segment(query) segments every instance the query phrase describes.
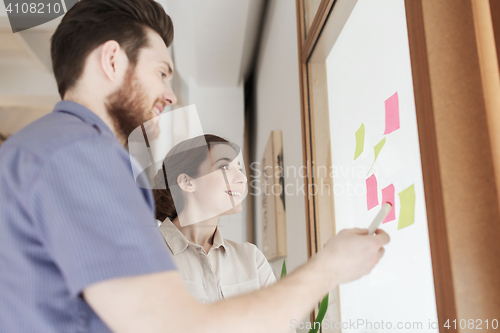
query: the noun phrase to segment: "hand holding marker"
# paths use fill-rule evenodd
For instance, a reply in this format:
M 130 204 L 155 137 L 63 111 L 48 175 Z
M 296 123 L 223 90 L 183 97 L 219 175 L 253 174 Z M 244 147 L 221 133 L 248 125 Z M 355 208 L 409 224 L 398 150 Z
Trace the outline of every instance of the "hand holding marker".
M 383 222 L 391 210 L 392 209 L 392 205 L 390 203 L 386 202 L 387 203 L 384 203 L 381 209 L 374 219 L 372 223 L 370 225 L 368 229 L 368 232 L 370 235 L 374 233 L 382 222 Z

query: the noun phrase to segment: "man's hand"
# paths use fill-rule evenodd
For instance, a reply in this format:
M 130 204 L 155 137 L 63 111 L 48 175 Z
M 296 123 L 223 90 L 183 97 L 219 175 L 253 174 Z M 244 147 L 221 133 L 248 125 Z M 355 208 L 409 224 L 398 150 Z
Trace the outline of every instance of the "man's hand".
M 376 230 L 375 235 L 369 235 L 367 229 L 359 229 L 355 228 L 342 230 L 335 236 L 330 239 L 324 248 L 317 254 L 316 259 L 322 268 L 325 279 L 330 283 L 340 284 L 355 280 L 369 273 L 378 262 L 384 253 L 384 245 L 388 243 L 390 239 L 387 233 L 380 229 Z

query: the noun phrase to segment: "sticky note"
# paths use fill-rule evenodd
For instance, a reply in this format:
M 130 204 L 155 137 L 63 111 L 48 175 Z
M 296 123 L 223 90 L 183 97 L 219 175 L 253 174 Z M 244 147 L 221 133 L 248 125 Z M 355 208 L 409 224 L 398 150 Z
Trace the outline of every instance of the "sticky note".
M 386 138 L 383 138 L 374 148 L 375 156 L 374 161 L 367 174 L 369 174 L 375 163 L 377 159 L 380 152 L 384 146 L 386 142 Z
M 398 94 L 397 92 L 385 101 L 385 130 L 384 134 L 388 134 L 400 128 L 399 109 L 399 105 Z
M 367 197 L 367 209 L 369 210 L 378 205 L 378 201 L 377 180 L 374 174 L 370 176 L 370 177 L 366 179 Z
M 399 196 L 401 205 L 398 226 L 398 230 L 409 226 L 414 223 L 415 205 L 415 196 L 414 185 L 409 186 L 409 187 L 398 194 Z
M 392 209 L 382 223 L 386 223 L 392 221 L 396 219 L 395 214 L 395 190 L 393 184 L 392 184 L 382 189 L 382 204 L 383 204 L 387 202 L 391 204 L 392 205 Z
M 360 156 L 364 149 L 365 129 L 365 127 L 363 123 L 362 123 L 358 130 L 356 131 L 355 135 L 356 141 L 356 145 L 354 159 L 355 160 Z

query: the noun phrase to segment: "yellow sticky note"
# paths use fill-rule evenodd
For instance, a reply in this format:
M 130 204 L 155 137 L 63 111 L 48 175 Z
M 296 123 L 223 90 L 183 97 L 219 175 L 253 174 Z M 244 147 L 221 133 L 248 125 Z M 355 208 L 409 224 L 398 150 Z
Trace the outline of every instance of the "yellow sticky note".
M 400 201 L 401 205 L 398 226 L 398 230 L 409 226 L 414 223 L 415 207 L 415 196 L 414 185 L 412 185 L 407 188 L 398 194 Z
M 376 144 L 374 148 L 375 156 L 374 161 L 367 174 L 369 174 L 375 163 L 380 153 L 386 142 L 386 138 L 384 137 L 377 145 Z
M 356 145 L 354 159 L 355 160 L 360 156 L 364 149 L 365 129 L 365 127 L 363 123 L 362 123 L 358 130 L 357 130 L 355 134 L 356 140 Z

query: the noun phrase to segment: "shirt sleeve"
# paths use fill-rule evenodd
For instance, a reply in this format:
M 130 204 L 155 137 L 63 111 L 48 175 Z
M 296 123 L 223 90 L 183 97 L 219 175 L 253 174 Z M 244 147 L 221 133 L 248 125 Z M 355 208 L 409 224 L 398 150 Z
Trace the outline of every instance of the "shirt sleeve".
M 260 288 L 263 288 L 275 283 L 276 282 L 276 278 L 273 272 L 272 268 L 262 252 L 253 244 L 255 252 L 256 264 L 258 275 L 259 280 Z
M 103 142 L 102 138 L 96 137 L 68 145 L 46 158 L 33 185 L 33 202 L 40 238 L 55 264 L 62 274 L 72 295 L 78 295 L 88 286 L 101 281 L 121 277 L 146 274 L 175 269 L 175 265 L 156 225 L 154 214 L 154 207 L 149 190 L 139 188 L 134 181 L 127 152 L 117 145 Z

